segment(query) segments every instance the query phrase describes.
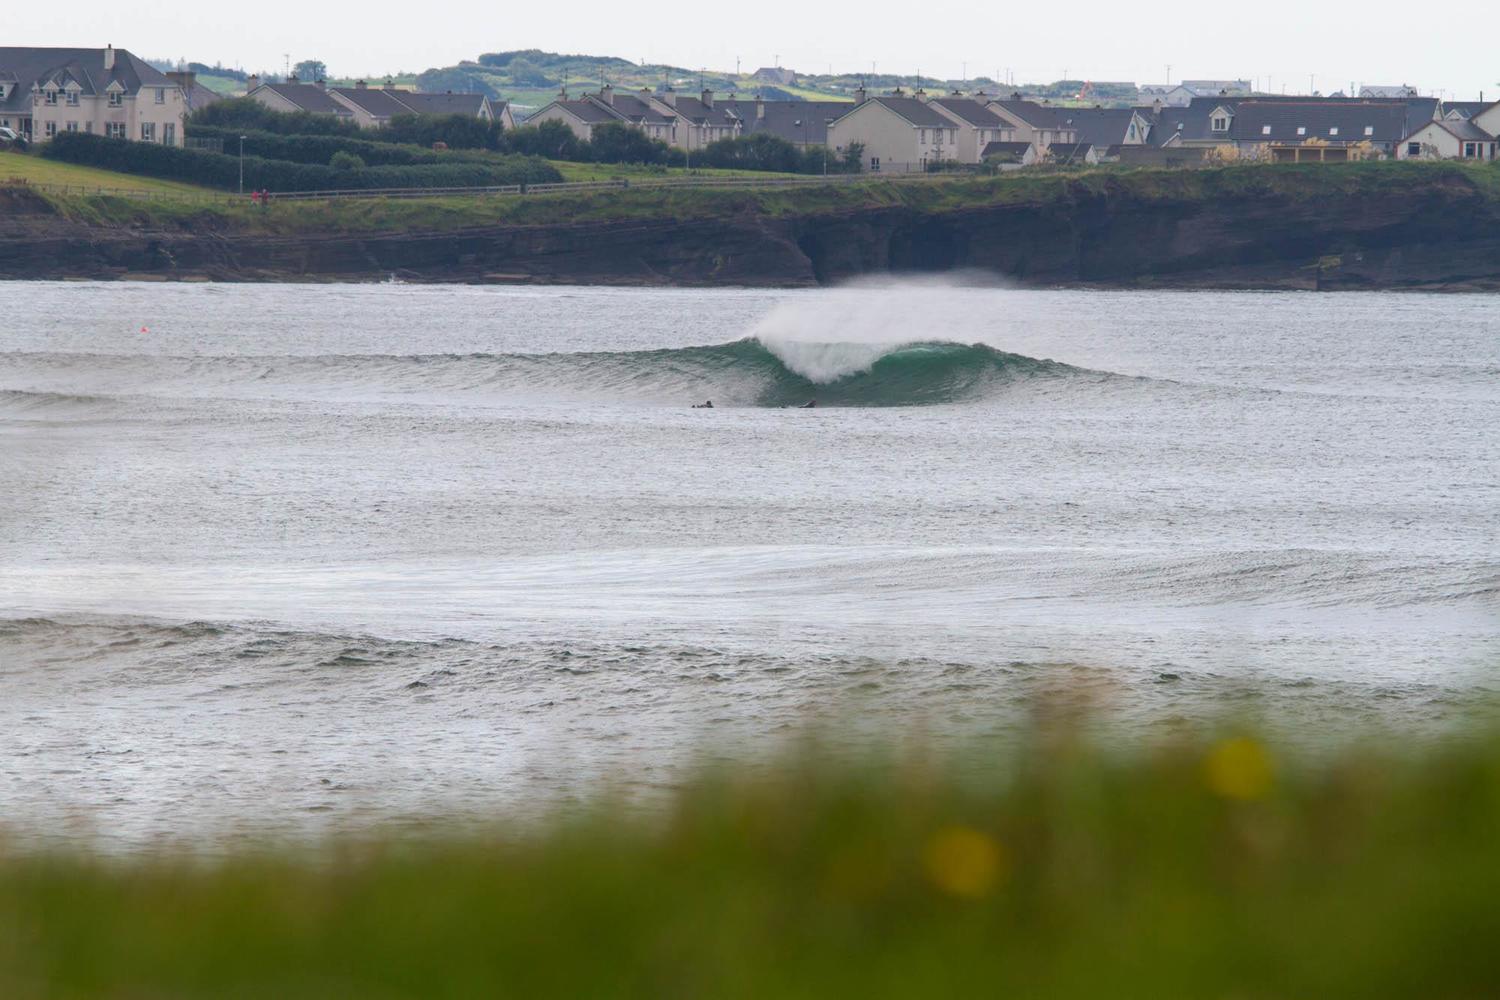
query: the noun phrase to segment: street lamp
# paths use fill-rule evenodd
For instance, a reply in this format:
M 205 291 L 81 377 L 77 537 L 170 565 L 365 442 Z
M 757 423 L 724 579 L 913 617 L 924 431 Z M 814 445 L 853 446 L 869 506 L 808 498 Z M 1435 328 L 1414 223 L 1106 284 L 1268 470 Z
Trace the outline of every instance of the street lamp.
M 247 136 L 241 135 L 239 138 L 239 194 L 243 195 L 244 187 L 244 143 Z

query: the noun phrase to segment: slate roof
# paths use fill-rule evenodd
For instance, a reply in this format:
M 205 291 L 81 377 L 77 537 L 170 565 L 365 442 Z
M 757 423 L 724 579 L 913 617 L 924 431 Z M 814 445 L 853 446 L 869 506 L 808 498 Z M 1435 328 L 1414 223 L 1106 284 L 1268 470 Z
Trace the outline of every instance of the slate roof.
M 1135 114 L 1135 110 L 1128 108 L 1081 108 L 1059 110 L 1065 125 L 1074 129 L 1079 142 L 1108 147 L 1124 142 L 1131 121 Z
M 1083 162 L 1092 148 L 1092 144 L 1084 142 L 1076 143 L 1051 143 L 1048 147 L 1048 154 L 1051 160 L 1056 163 Z
M 1034 128 L 1054 129 L 1063 127 L 1063 117 L 1058 108 L 1042 105 L 1030 100 L 1020 99 L 1005 99 L 992 102 Z
M 1244 100 L 1239 102 L 1232 119 L 1229 138 L 1244 142 L 1269 142 L 1298 144 L 1314 138 L 1335 144 L 1344 144 L 1368 141 L 1378 143 L 1397 143 L 1406 135 L 1407 106 L 1401 101 L 1356 100 L 1338 101 L 1307 101 L 1299 102 Z
M 334 88 L 334 92 L 341 98 L 355 105 L 366 113 L 377 118 L 389 118 L 396 115 L 411 113 L 410 107 L 402 103 L 398 92 L 374 88 Z
M 1452 113 L 1456 112 L 1459 117 L 1466 119 L 1471 119 L 1481 112 L 1495 104 L 1495 102 L 1483 101 L 1444 101 L 1441 105 L 1441 113 L 1443 117 L 1447 117 Z
M 994 156 L 1013 157 L 1018 160 L 1032 147 L 1030 143 L 1016 141 L 997 141 L 987 143 L 980 156 L 986 159 Z
M 287 100 L 300 110 L 318 114 L 331 114 L 348 117 L 352 117 L 352 112 L 329 94 L 325 89 L 314 84 L 291 83 L 263 84 L 259 89 L 269 90 Z M 368 93 L 379 91 L 362 91 Z
M 1439 119 L 1422 125 L 1434 125 L 1447 131 L 1462 141 L 1478 141 L 1491 142 L 1495 140 L 1494 136 L 1467 119 Z
M 853 103 L 836 101 L 761 101 L 738 99 L 730 99 L 721 103 L 742 120 L 744 135 L 750 135 L 764 132 L 793 143 L 820 145 L 827 143 L 828 123 L 855 108 Z
M 990 129 L 1009 128 L 1010 124 L 988 107 L 987 103 L 977 99 L 950 96 L 935 99 L 930 103 L 939 105 L 973 127 Z
M 458 114 L 470 117 L 478 117 L 486 99 L 483 94 L 471 93 L 423 93 L 407 91 L 397 93 L 397 99 L 416 114 L 449 115 Z
M 549 107 L 558 107 L 563 109 L 585 122 L 592 124 L 623 121 L 623 116 L 614 112 L 606 106 L 591 99 L 576 99 L 564 100 L 560 99 L 549 103 L 530 117 L 532 117 Z
M 679 95 L 676 97 L 675 110 L 680 117 L 699 125 L 732 126 L 737 120 L 725 106 L 726 102 L 715 101 L 713 107 L 704 104 L 700 98 Z
M 948 129 L 955 127 L 954 123 L 919 99 L 910 97 L 884 96 L 870 97 L 866 103 L 878 103 L 917 127 L 940 128 Z
M 83 96 L 96 96 L 104 92 L 111 82 L 118 82 L 126 94 L 137 94 L 143 86 L 176 87 L 174 83 L 158 70 L 125 49 L 115 49 L 115 64 L 112 70 L 104 70 L 104 48 L 52 48 L 0 47 L 0 77 L 14 84 L 0 103 L 0 109 L 24 115 L 31 114 L 31 86 L 52 80 L 77 82 Z

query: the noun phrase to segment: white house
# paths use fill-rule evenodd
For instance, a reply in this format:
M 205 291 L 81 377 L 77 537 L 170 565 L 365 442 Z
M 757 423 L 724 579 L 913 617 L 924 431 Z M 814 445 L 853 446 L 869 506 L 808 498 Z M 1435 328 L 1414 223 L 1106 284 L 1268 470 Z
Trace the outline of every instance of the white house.
M 1454 159 L 1495 160 L 1497 151 L 1497 138 L 1469 120 L 1444 118 L 1428 122 L 1405 137 L 1398 147 L 1397 156 L 1401 159 Z

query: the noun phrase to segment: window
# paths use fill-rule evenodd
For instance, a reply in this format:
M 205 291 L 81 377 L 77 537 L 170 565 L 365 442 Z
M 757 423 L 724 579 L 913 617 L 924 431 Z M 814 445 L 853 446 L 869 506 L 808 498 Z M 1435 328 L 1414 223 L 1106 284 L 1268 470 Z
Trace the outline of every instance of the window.
M 1478 154 L 1478 144 L 1471 142 L 1465 142 L 1463 148 L 1463 158 L 1475 158 Z
M 1416 157 L 1422 155 L 1422 144 L 1419 142 L 1410 142 L 1407 146 L 1407 152 L 1408 156 Z
M 1368 126 L 1368 125 L 1364 127 L 1363 134 L 1367 137 L 1373 136 L 1374 132 L 1373 126 Z
M 126 139 L 126 127 L 125 123 L 119 122 L 111 122 L 106 124 L 106 134 L 108 138 L 119 139 Z
M 163 127 L 163 145 L 176 146 L 175 123 L 166 123 Z
M 75 107 L 79 107 L 79 93 L 75 90 L 69 90 L 66 95 L 66 102 L 67 106 Z
M 927 131 L 925 128 L 919 130 L 919 141 L 922 145 L 927 143 Z
M 1272 134 L 1272 126 L 1268 125 L 1263 125 L 1261 131 L 1261 135 L 1268 136 Z
M 165 104 L 165 88 L 155 88 L 154 93 L 154 103 L 159 104 Z
M 44 95 L 44 103 L 51 106 L 55 106 L 57 103 L 57 92 L 54 90 L 47 90 Z
M 1307 131 L 1305 126 L 1299 126 L 1296 131 L 1297 136 L 1305 136 Z
M 74 121 L 68 121 L 66 124 L 66 132 L 75 132 L 75 133 L 79 131 L 78 122 Z
M 880 161 L 879 157 L 872 157 L 870 163 L 870 168 L 872 172 L 880 172 Z
M 94 130 L 94 124 L 92 120 L 84 122 L 84 130 L 86 134 L 93 134 Z
M 1221 116 L 1215 116 L 1212 121 L 1212 129 L 1215 131 L 1228 131 L 1228 121 L 1227 117 Z
M 108 96 L 108 106 L 115 108 L 123 107 L 123 94 L 118 91 L 111 91 Z
M 44 134 L 47 138 L 51 138 L 55 136 L 57 131 L 56 122 L 52 121 L 46 121 L 44 128 Z
M 1339 129 L 1337 126 L 1329 127 L 1329 133 L 1330 137 L 1339 135 Z
M 141 132 L 140 136 L 142 142 L 155 142 L 155 123 L 151 122 L 143 122 L 141 125 Z

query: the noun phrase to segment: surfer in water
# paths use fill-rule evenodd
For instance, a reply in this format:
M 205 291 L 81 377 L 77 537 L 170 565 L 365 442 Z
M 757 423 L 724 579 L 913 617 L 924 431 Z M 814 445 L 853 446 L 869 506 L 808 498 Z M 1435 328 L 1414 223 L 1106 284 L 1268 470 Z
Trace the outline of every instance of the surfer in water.
M 798 408 L 816 408 L 816 399 L 812 399 Z
M 700 409 L 709 409 L 714 408 L 714 405 L 710 399 L 701 404 L 692 404 L 691 408 Z

